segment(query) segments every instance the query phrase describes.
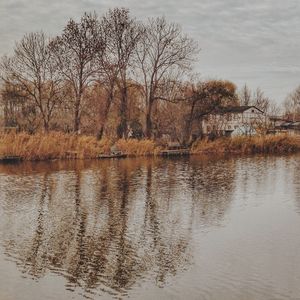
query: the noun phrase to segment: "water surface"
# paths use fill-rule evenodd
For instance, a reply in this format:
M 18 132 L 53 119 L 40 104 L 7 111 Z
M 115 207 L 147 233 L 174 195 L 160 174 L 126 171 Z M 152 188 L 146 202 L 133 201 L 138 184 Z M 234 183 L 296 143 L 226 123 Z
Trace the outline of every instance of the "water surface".
M 300 299 L 300 156 L 284 157 L 257 157 L 218 159 L 194 157 L 187 159 L 135 159 L 91 161 L 34 163 L 23 163 L 15 165 L 0 165 L 0 300 L 59 299 L 256 299 Z

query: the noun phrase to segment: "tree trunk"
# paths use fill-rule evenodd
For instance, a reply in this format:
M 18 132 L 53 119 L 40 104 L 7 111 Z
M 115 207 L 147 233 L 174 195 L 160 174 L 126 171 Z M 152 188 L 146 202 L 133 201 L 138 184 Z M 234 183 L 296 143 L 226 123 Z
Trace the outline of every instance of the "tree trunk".
M 73 129 L 76 134 L 79 133 L 80 125 L 80 106 L 81 98 L 81 94 L 80 94 L 76 96 L 75 108 L 74 117 L 74 129 Z
M 47 134 L 49 131 L 49 124 L 45 119 L 44 121 L 44 130 Z
M 123 86 L 121 94 L 120 116 L 120 121 L 119 125 L 117 129 L 117 135 L 119 139 L 122 138 L 127 138 L 127 86 Z
M 152 121 L 151 117 L 153 101 L 151 100 L 149 100 L 149 102 L 146 114 L 146 137 L 149 139 L 151 139 L 152 135 Z
M 104 125 L 105 124 L 101 125 L 100 129 L 98 130 L 97 137 L 96 135 L 97 140 L 101 140 L 103 136 L 104 130 Z
M 195 102 L 193 102 L 191 108 L 188 118 L 186 121 L 185 135 L 184 137 L 183 144 L 187 145 L 190 140 L 192 128 L 193 123 L 194 115 Z
M 8 100 L 5 96 L 5 99 L 3 96 L 4 100 L 4 126 L 7 127 L 9 123 L 8 118 Z
M 112 94 L 107 98 L 106 103 L 104 113 L 103 119 L 101 123 L 100 129 L 98 131 L 97 136 L 97 140 L 101 140 L 103 136 L 104 131 L 110 109 L 113 100 L 113 96 Z

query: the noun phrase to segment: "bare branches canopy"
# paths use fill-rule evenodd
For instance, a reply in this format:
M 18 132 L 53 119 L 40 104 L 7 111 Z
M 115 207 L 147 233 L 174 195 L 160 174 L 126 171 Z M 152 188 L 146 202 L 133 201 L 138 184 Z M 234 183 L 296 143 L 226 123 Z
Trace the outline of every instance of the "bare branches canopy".
M 198 51 L 198 47 L 195 41 L 183 34 L 179 25 L 174 23 L 168 23 L 164 17 L 149 19 L 144 26 L 143 35 L 137 48 L 137 64 L 138 72 L 143 92 L 146 110 L 146 135 L 149 139 L 152 134 L 152 121 L 151 117 L 154 104 L 158 100 L 174 100 L 181 97 L 178 83 L 182 78 L 185 73 L 191 70 L 192 64 Z
M 42 123 L 45 130 L 48 130 L 55 109 L 58 105 L 60 101 L 61 85 L 61 79 L 54 64 L 53 54 L 49 48 L 49 40 L 42 31 L 25 35 L 21 41 L 15 44 L 14 54 L 11 58 L 5 57 L 1 61 L 2 78 L 5 82 L 6 100 L 8 96 L 7 92 L 14 90 L 14 96 L 23 99 L 21 103 L 23 112 L 25 113 L 25 117 L 31 117 L 31 122 L 32 129 Z
M 258 88 L 254 93 L 245 85 L 238 95 L 234 83 L 224 80 L 201 80 L 193 81 L 193 65 L 197 60 L 199 49 L 197 42 L 183 32 L 179 24 L 169 22 L 163 17 L 151 18 L 143 22 L 136 20 L 126 8 L 114 8 L 99 17 L 96 13 L 85 13 L 78 21 L 70 19 L 58 36 L 50 38 L 41 32 L 27 34 L 17 43 L 11 56 L 2 58 L 0 68 L 2 83 L 2 98 L 1 105 L 4 109 L 5 126 L 13 126 L 32 132 L 39 130 L 58 130 L 77 133 L 95 134 L 100 139 L 104 136 L 115 138 L 140 137 L 155 138 L 160 137 L 166 133 L 185 141 L 189 139 L 194 123 L 218 107 L 233 105 L 254 105 L 265 111 L 274 112 L 277 108 L 267 96 Z M 286 99 L 286 111 L 295 113 L 299 107 L 298 89 Z
M 74 132 L 78 132 L 80 128 L 81 108 L 83 94 L 92 80 L 96 78 L 96 75 L 99 70 L 97 63 L 97 57 L 102 55 L 102 52 L 105 47 L 101 32 L 98 18 L 96 14 L 88 14 L 86 12 L 78 23 L 71 19 L 64 29 L 62 35 L 58 36 L 51 41 L 50 47 L 56 62 L 56 66 L 59 70 L 63 79 L 69 83 L 72 86 L 74 99 L 73 103 L 74 119 Z

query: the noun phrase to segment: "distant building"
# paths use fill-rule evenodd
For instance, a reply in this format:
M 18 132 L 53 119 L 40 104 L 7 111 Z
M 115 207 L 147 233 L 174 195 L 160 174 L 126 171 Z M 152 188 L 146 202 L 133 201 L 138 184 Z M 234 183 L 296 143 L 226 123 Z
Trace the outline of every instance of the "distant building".
M 212 134 L 228 136 L 235 135 L 252 135 L 256 134 L 258 128 L 264 126 L 266 123 L 266 117 L 264 112 L 258 108 L 254 106 L 232 106 L 230 107 L 226 107 L 220 108 L 209 114 L 203 118 L 202 123 L 202 131 L 204 135 L 208 135 Z
M 275 115 L 277 116 L 269 116 L 269 121 L 273 129 L 274 128 L 279 128 L 283 123 L 287 122 L 287 119 L 286 118 L 282 116 L 279 116 Z
M 269 133 L 276 134 L 280 134 L 285 133 L 291 135 L 300 135 L 300 121 L 291 121 L 285 117 L 277 116 L 270 116 L 269 119 L 270 124 L 271 124 L 270 128 Z
M 286 122 L 284 122 L 278 126 L 275 127 L 275 130 L 280 133 L 286 133 L 292 135 L 300 135 L 300 122 L 284 121 Z

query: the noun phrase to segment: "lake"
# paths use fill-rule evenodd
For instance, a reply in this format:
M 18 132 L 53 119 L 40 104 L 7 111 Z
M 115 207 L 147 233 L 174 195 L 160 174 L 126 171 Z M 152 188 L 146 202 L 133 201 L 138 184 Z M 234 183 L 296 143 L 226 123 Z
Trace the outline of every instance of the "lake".
M 91 161 L 61 161 L 12 164 L 0 165 L 0 300 L 65 299 L 225 299 L 233 300 L 264 299 L 300 299 L 300 155 L 282 156 L 232 158 L 214 158 L 196 157 L 174 159 L 150 158 Z

